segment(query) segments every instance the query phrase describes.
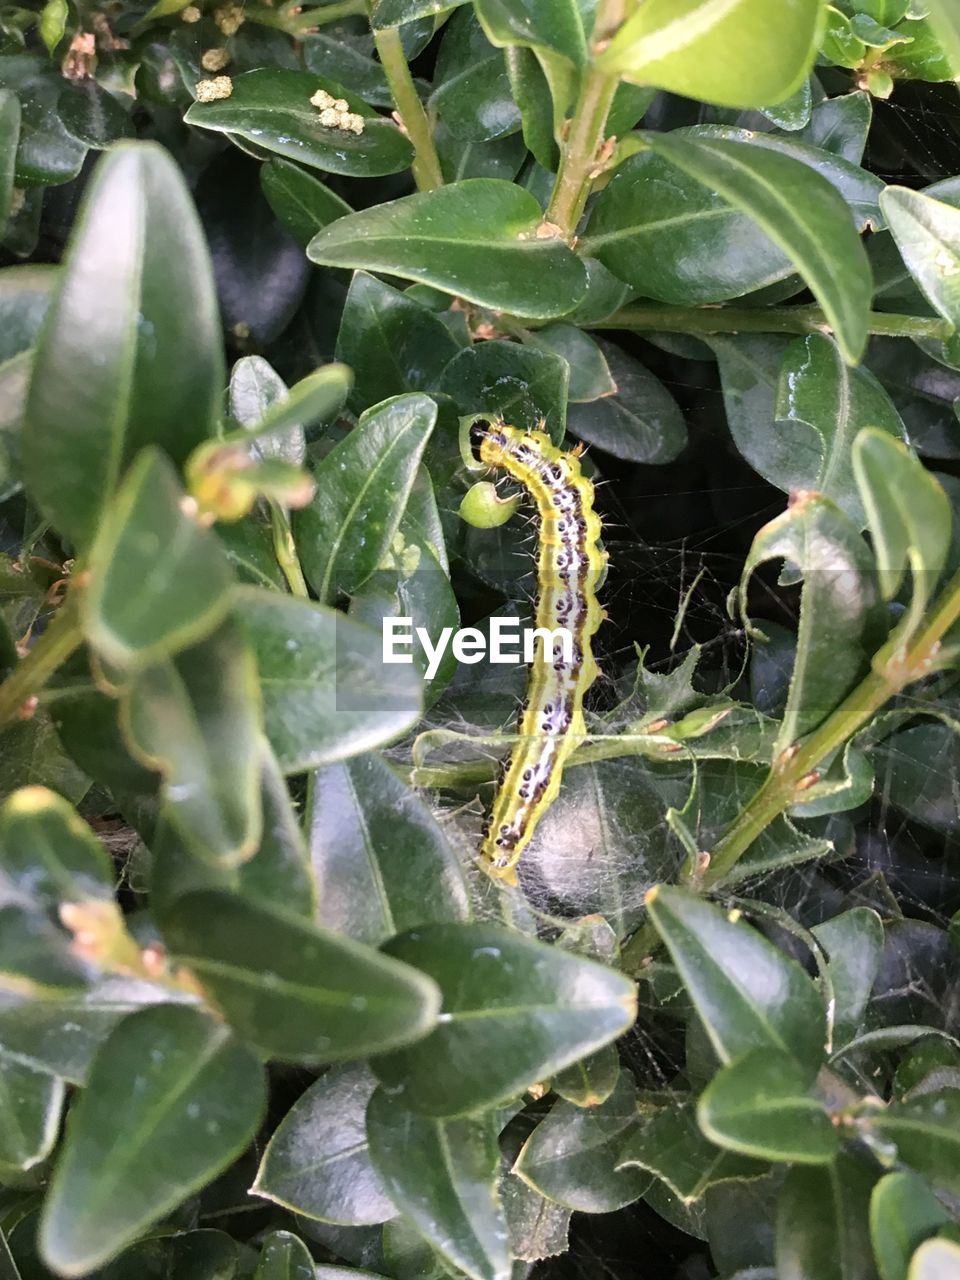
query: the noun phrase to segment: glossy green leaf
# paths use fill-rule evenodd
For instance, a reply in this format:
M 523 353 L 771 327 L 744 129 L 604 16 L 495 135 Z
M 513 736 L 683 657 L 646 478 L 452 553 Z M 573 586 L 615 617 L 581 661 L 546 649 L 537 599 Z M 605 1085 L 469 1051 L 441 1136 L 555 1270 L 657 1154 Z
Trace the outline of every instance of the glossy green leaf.
M 0 899 L 19 900 L 45 910 L 56 911 L 61 903 L 81 903 L 85 901 L 113 901 L 114 872 L 104 847 L 72 807 L 61 796 L 42 786 L 27 786 L 13 793 L 0 810 Z
M 331 1068 L 299 1098 L 274 1132 L 265 1151 L 251 1192 L 307 1217 L 350 1226 L 360 1226 L 386 1221 L 397 1211 L 369 1157 L 364 1115 L 377 1083 L 365 1066 L 356 1063 Z
M 320 890 L 320 921 L 334 930 L 375 945 L 414 926 L 466 918 L 470 910 L 462 867 L 445 833 L 428 808 L 377 755 L 367 754 L 317 772 L 314 779 L 310 831 L 311 855 Z
M 275 154 L 319 170 L 356 177 L 373 177 L 400 172 L 410 165 L 413 155 L 411 144 L 396 125 L 382 117 L 356 95 L 335 82 L 306 72 L 264 67 L 234 77 L 231 97 L 210 103 L 195 102 L 186 113 L 185 122 L 201 128 L 233 135 Z M 364 118 L 362 134 L 320 124 L 320 110 L 309 100 L 320 89 L 326 90 L 333 98 L 347 100 L 349 111 Z
M 301 247 L 305 248 L 316 233 L 331 222 L 352 212 L 351 207 L 310 173 L 288 160 L 271 158 L 261 167 L 260 178 L 262 190 L 276 216 Z
M 317 1273 L 313 1259 L 306 1246 L 298 1237 L 287 1231 L 279 1230 L 271 1233 L 264 1239 L 253 1280 L 317 1280 Z
M 266 1101 L 263 1067 L 250 1049 L 237 1042 L 227 1029 L 197 1010 L 167 1006 L 140 1012 L 124 1020 L 105 1043 L 94 1064 L 85 1090 L 72 1110 L 66 1140 L 44 1207 L 40 1238 L 43 1259 L 61 1275 L 78 1276 L 109 1260 L 228 1164 L 250 1141 L 261 1119 Z
M 394 1203 L 441 1254 L 473 1280 L 510 1280 L 511 1265 L 506 1222 L 496 1186 L 500 1159 L 493 1114 L 449 1120 L 418 1115 L 405 1109 L 400 1101 L 382 1088 L 374 1093 L 367 1110 L 367 1131 L 370 1155 Z
M 592 15 L 591 9 L 575 0 L 563 0 L 559 3 L 552 3 L 548 0 L 526 0 L 520 9 L 504 0 L 477 0 L 477 15 L 491 41 L 502 47 L 524 46 L 536 49 L 546 49 L 567 59 L 579 68 L 587 60 L 587 34 L 585 23 Z
M 859 1121 L 863 1129 L 895 1147 L 899 1161 L 934 1182 L 955 1193 L 960 1189 L 960 1090 L 947 1088 L 941 1091 L 923 1094 L 908 1101 L 891 1103 L 887 1109 L 874 1115 L 865 1114 Z
M 872 100 L 867 91 L 860 90 L 824 100 L 814 106 L 809 124 L 794 137 L 798 140 L 840 157 L 853 165 L 859 165 L 862 159 L 873 115 Z
M 56 47 L 62 39 L 65 31 L 69 10 L 66 0 L 46 0 L 40 11 L 38 26 L 41 37 L 48 52 L 52 56 Z
M 569 371 L 565 360 L 553 353 L 505 341 L 494 340 L 464 349 L 447 365 L 437 390 L 452 397 L 463 414 L 482 413 L 495 414 L 515 426 L 545 430 L 557 444 L 562 441 L 566 420 Z
M 782 101 L 798 88 L 813 64 L 819 35 L 822 7 L 818 0 L 784 0 L 773 23 L 765 0 L 649 0 L 623 24 L 597 62 L 606 72 L 617 72 L 636 82 L 730 107 L 761 107 Z
M 620 1162 L 629 1140 L 639 1127 L 636 1086 L 630 1073 L 625 1070 L 620 1072 L 616 1087 L 605 1101 L 586 1110 L 564 1101 L 558 1102 L 537 1126 L 524 1145 L 512 1171 L 548 1199 L 578 1212 L 597 1213 L 611 1212 L 637 1200 L 650 1184 L 650 1175 L 632 1166 L 622 1167 Z
M 159 449 L 152 447 L 142 450 L 114 498 L 103 510 L 101 522 L 88 557 L 89 584 L 81 595 L 83 625 L 89 643 L 108 663 L 125 670 L 140 670 L 199 641 L 215 629 L 229 611 L 233 575 L 225 553 L 215 535 L 185 510 L 185 496 L 171 463 Z
M 908 566 L 913 580 L 912 617 L 918 623 L 945 567 L 951 544 L 953 517 L 951 503 L 941 484 L 903 444 L 870 427 L 861 432 L 854 444 L 853 463 L 872 539 L 881 591 L 886 600 L 895 596 Z
M 180 898 L 164 922 L 164 935 L 172 953 L 191 970 L 238 1031 L 270 1054 L 292 1061 L 327 1062 L 376 1054 L 427 1035 L 435 1022 L 438 1004 L 437 988 L 429 977 L 372 949 L 312 925 L 297 916 L 216 892 L 200 892 Z
M 646 135 L 646 140 L 658 154 L 751 217 L 792 262 L 822 306 L 847 363 L 857 363 L 866 346 L 868 317 L 872 296 L 870 265 L 842 198 L 827 180 L 793 157 L 747 143 L 722 140 L 696 140 L 675 135 Z
M 950 0 L 930 0 L 927 5 L 930 15 L 930 22 L 939 39 L 955 78 L 960 78 L 960 14 Z
M 179 464 L 210 433 L 224 380 L 220 332 L 212 274 L 206 245 L 184 181 L 172 159 L 155 144 L 139 143 L 119 146 L 101 161 L 73 232 L 67 259 L 36 357 L 27 408 L 24 441 L 25 478 L 31 496 L 60 531 L 81 548 L 90 542 L 102 511 L 131 459 L 148 443 L 161 447 Z
M 21 112 L 19 101 L 13 93 L 6 89 L 0 89 L 0 232 L 6 225 L 12 204 L 15 175 L 15 168 L 17 145 L 20 129 Z
M 357 412 L 389 398 L 435 385 L 446 365 L 457 355 L 461 348 L 445 324 L 429 309 L 365 272 L 357 272 L 354 276 L 344 305 L 336 347 L 336 356 L 353 370 L 357 383 L 350 403 Z
M 880 1280 L 907 1280 L 911 1257 L 919 1246 L 949 1220 L 949 1215 L 921 1177 L 908 1171 L 888 1173 L 874 1186 L 870 1203 L 870 1232 Z
M 814 985 L 804 970 L 743 921 L 730 919 L 726 913 L 684 890 L 660 885 L 648 895 L 648 911 L 707 1030 L 711 1044 L 722 1062 L 727 1063 L 757 1048 L 793 1056 L 808 1080 L 813 1078 L 822 1060 L 824 1043 L 824 1007 Z
M 891 231 L 910 274 L 936 311 L 956 326 L 960 325 L 960 209 L 924 194 L 903 187 L 891 186 L 883 194 L 881 204 Z
M 520 114 L 512 95 L 503 51 L 490 43 L 471 6 L 454 13 L 447 25 L 437 58 L 429 104 L 453 135 L 469 141 L 489 141 L 515 132 L 520 127 Z
M 778 1205 L 776 1233 L 776 1275 L 796 1280 L 872 1280 L 875 1275 L 867 1228 L 867 1210 L 874 1173 L 854 1157 L 845 1155 L 831 1165 L 824 1167 L 796 1166 L 790 1170 L 783 1185 Z
M 256 669 L 252 653 L 234 622 L 228 621 L 212 636 L 175 657 L 140 671 L 124 692 L 121 714 L 125 737 L 140 760 L 163 775 L 167 817 L 198 856 L 225 867 L 235 866 L 252 856 L 260 840 L 262 828 L 259 782 L 261 764 L 260 715 Z
M 667 1194 L 685 1208 L 696 1205 L 712 1185 L 732 1180 L 757 1177 L 764 1172 L 764 1165 L 740 1155 L 717 1148 L 703 1134 L 697 1124 L 694 1104 L 691 1099 L 673 1096 L 654 1103 L 646 1102 L 641 1105 L 641 1123 L 625 1144 L 620 1159 L 621 1169 L 641 1169 L 653 1174 L 659 1179 L 646 1193 L 647 1197 Z
M 295 515 L 294 530 L 303 569 L 322 603 L 332 602 L 339 590 L 349 594 L 358 589 L 382 562 L 394 538 L 416 476 L 424 448 L 437 420 L 436 402 L 421 394 L 398 396 L 368 411 L 348 437 L 330 452 L 316 468 L 316 491 L 311 504 Z
M 535 197 L 511 183 L 489 179 L 469 179 L 397 200 L 345 217 L 318 233 L 308 248 L 308 256 L 319 264 L 386 272 L 434 286 L 483 306 L 538 318 L 550 318 L 564 314 L 585 293 L 586 277 L 582 262 L 558 237 L 537 235 L 543 217 Z
M 404 1051 L 374 1060 L 374 1071 L 401 1104 L 431 1115 L 459 1115 L 505 1100 L 616 1038 L 631 1025 L 635 1015 L 634 985 L 617 972 L 493 925 L 427 925 L 387 942 L 385 951 L 416 966 L 441 986 L 443 1018 L 430 1036 Z
M 781 368 L 776 407 L 777 433 L 784 430 L 793 439 L 806 427 L 815 434 L 820 456 L 818 468 L 802 475 L 799 457 L 791 469 L 790 484 L 791 488 L 812 489 L 833 501 L 859 528 L 868 522 L 855 478 L 854 443 L 859 431 L 868 426 L 890 438 L 904 438 L 904 426 L 892 401 L 871 373 L 861 368 L 850 369 L 844 362 L 836 342 L 822 334 L 813 334 L 792 344 L 786 351 Z
M 57 1077 L 40 1071 L 0 1051 L 0 1175 L 27 1171 L 45 1159 L 56 1144 L 65 1092 L 63 1081 Z
M 504 54 L 511 91 L 520 113 L 523 143 L 540 165 L 552 173 L 558 168 L 559 152 L 554 134 L 555 114 L 549 83 L 538 59 L 533 51 L 521 45 L 512 45 L 505 49 Z
M 746 618 L 748 584 L 756 568 L 767 560 L 783 558 L 803 574 L 796 656 L 787 701 L 777 742 L 783 750 L 823 720 L 854 684 L 882 637 L 876 578 L 871 553 L 855 527 L 833 503 L 813 492 L 804 492 L 781 515 L 761 528 L 746 560 L 740 591 L 741 611 Z
M 91 79 L 68 85 L 61 94 L 57 106 L 60 117 L 70 134 L 92 149 L 103 150 L 122 139 L 134 136 L 135 130 L 128 111 L 115 96 L 95 81 Z
M 615 393 L 617 388 L 602 349 L 597 341 L 573 324 L 557 323 L 530 332 L 526 340 L 533 346 L 554 353 L 566 361 L 570 367 L 569 384 L 569 399 L 571 403 L 592 402 Z
M 0 906 L 0 992 L 21 996 L 47 997 L 65 994 L 86 985 L 90 976 L 89 968 L 72 950 L 67 933 L 51 922 L 48 917 L 27 905 L 16 902 L 8 902 Z
M 940 38 L 942 27 L 938 27 L 926 17 L 905 20 L 898 28 L 896 33 L 900 38 L 885 56 L 889 76 L 896 79 L 922 80 L 935 83 L 953 80 L 957 78 L 957 64 L 954 60 L 952 42 L 949 50 Z M 931 6 L 917 6 L 922 10 Z
M 859 1031 L 881 963 L 884 935 L 882 922 L 875 911 L 866 907 L 856 907 L 836 915 L 817 926 L 812 931 L 826 953 L 834 1000 L 833 1019 L 833 1044 L 839 1047 L 849 1041 Z
M 259 673 L 267 735 L 283 771 L 293 773 L 342 760 L 383 745 L 402 734 L 420 718 L 422 682 L 412 666 L 384 666 L 382 636 L 337 611 L 274 592 L 245 587 L 236 593 L 236 614 L 252 644 Z
M 86 147 L 69 133 L 60 118 L 56 105 L 65 82 L 59 69 L 53 66 L 46 56 L 22 53 L 4 58 L 3 71 L 4 87 L 16 93 L 21 105 L 21 127 L 16 155 L 16 179 L 19 186 L 28 187 L 65 184 L 77 176 L 87 153 Z
M 615 1046 L 609 1045 L 556 1074 L 551 1083 L 553 1089 L 560 1097 L 578 1107 L 592 1108 L 606 1102 L 613 1092 L 620 1075 L 619 1055 Z
M 960 1244 L 950 1239 L 934 1239 L 926 1242 L 918 1249 L 911 1262 L 907 1280 L 949 1280 L 958 1273 L 960 1266 Z
M 682 412 L 668 389 L 637 360 L 612 344 L 601 339 L 599 345 L 615 384 L 613 393 L 586 404 L 571 404 L 568 413 L 568 427 L 574 435 L 604 452 L 627 461 L 651 465 L 670 462 L 683 450 L 687 442 L 687 431 Z
M 807 1093 L 808 1075 L 797 1063 L 785 1055 L 764 1048 L 755 1050 L 721 1069 L 701 1096 L 697 1106 L 698 1123 L 708 1138 L 719 1146 L 762 1159 L 805 1164 L 831 1163 L 839 1150 L 839 1138 L 824 1105 Z

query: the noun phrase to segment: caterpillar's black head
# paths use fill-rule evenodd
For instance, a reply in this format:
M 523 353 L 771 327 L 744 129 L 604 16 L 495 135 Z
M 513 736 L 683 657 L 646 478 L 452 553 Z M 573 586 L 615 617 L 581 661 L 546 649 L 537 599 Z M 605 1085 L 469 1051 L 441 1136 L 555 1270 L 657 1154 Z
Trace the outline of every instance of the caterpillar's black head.
M 470 427 L 469 438 L 471 451 L 477 462 L 481 461 L 480 448 L 483 441 L 492 429 L 493 425 L 487 418 L 476 418 Z

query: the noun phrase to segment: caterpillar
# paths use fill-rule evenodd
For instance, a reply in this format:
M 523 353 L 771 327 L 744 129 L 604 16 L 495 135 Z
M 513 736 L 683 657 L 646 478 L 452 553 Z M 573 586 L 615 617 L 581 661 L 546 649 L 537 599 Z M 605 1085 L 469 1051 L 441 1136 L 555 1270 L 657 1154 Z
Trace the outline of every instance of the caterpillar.
M 604 573 L 607 555 L 600 547 L 601 522 L 593 507 L 594 484 L 581 472 L 580 446 L 567 453 L 555 447 L 546 433 L 479 419 L 471 425 L 470 442 L 475 457 L 490 467 L 502 471 L 521 484 L 536 507 L 539 532 L 535 626 L 549 633 L 561 627 L 569 631 L 573 642 L 570 662 L 553 652 L 542 634 L 536 637 L 528 687 L 517 722 L 517 743 L 501 769 L 480 852 L 480 862 L 490 875 L 514 886 L 517 882 L 516 866 L 540 819 L 558 795 L 564 763 L 585 732 L 582 700 L 599 673 L 592 651 L 592 637 L 605 617 L 594 592 Z

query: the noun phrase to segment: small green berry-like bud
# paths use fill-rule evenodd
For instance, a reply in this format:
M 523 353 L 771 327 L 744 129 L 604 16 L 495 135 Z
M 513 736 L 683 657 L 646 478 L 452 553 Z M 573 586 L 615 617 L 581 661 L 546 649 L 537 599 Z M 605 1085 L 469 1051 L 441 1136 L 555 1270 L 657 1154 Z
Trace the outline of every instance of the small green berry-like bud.
M 480 481 L 472 486 L 464 496 L 460 504 L 459 513 L 462 519 L 471 526 L 482 529 L 496 528 L 506 523 L 513 515 L 519 506 L 520 498 L 519 494 L 505 500 L 499 498 L 494 484 L 488 481 Z

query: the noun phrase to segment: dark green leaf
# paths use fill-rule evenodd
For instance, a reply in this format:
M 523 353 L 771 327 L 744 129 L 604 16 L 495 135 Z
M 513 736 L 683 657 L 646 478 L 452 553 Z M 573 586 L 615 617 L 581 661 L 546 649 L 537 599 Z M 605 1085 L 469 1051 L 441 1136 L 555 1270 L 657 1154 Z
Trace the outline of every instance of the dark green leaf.
M 375 945 L 416 925 L 466 918 L 469 908 L 465 880 L 457 856 L 431 812 L 377 755 L 366 754 L 319 771 L 315 776 L 310 831 L 311 854 L 320 892 L 320 921 L 336 931 Z
M 303 1094 L 277 1127 L 266 1149 L 251 1192 L 310 1218 L 351 1226 L 381 1223 L 397 1212 L 385 1190 L 368 1153 L 365 1119 L 367 1105 L 377 1083 L 364 1065 L 350 1064 L 332 1068 Z
M 262 190 L 275 215 L 301 247 L 305 248 L 316 233 L 331 222 L 352 212 L 350 206 L 311 174 L 288 160 L 271 158 L 260 169 L 260 179 Z
M 473 1280 L 509 1280 L 511 1268 L 506 1221 L 496 1188 L 500 1160 L 493 1114 L 450 1120 L 438 1119 L 408 1112 L 399 1100 L 381 1088 L 374 1093 L 367 1110 L 367 1131 L 371 1155 L 392 1199 L 438 1251 Z
M 601 339 L 599 345 L 615 384 L 614 392 L 588 404 L 571 404 L 568 413 L 568 427 L 574 435 L 612 456 L 650 465 L 671 462 L 687 444 L 687 429 L 679 406 L 662 382 L 647 371 L 642 364 L 611 343 Z
M 525 340 L 532 346 L 554 353 L 566 361 L 570 367 L 569 384 L 569 399 L 571 403 L 592 402 L 616 393 L 617 387 L 601 348 L 595 340 L 573 324 L 557 323 L 530 332 Z
M 72 83 L 61 93 L 57 107 L 62 122 L 71 135 L 92 149 L 104 149 L 121 139 L 133 136 L 134 128 L 129 115 L 117 98 L 92 79 Z
M 830 1164 L 839 1150 L 839 1137 L 824 1106 L 807 1092 L 808 1074 L 791 1058 L 764 1047 L 737 1059 L 717 1073 L 699 1100 L 697 1108 L 698 1123 L 708 1138 L 719 1146 L 761 1159 L 806 1164 Z
M 47 1264 L 66 1276 L 79 1276 L 117 1255 L 128 1244 L 231 1162 L 250 1141 L 261 1119 L 266 1100 L 263 1068 L 251 1050 L 237 1042 L 226 1028 L 194 1009 L 170 1006 L 143 1011 L 124 1020 L 110 1036 L 95 1060 L 86 1088 L 71 1113 L 67 1139 L 46 1198 L 40 1236 L 42 1254 Z
M 779 11 L 774 24 L 764 0 L 648 0 L 619 30 L 597 62 L 606 72 L 617 72 L 638 83 L 652 85 L 682 95 L 732 107 L 761 107 L 782 101 L 799 87 L 811 68 L 815 56 L 821 8 L 817 0 L 792 0 Z
M 943 1205 L 937 1200 L 922 1178 L 908 1171 L 888 1173 L 874 1186 L 870 1203 L 870 1228 L 873 1247 L 881 1280 L 907 1280 L 911 1257 L 919 1246 L 950 1219 Z
M 62 903 L 81 903 L 87 901 L 113 901 L 114 872 L 104 847 L 72 807 L 60 796 L 44 787 L 28 786 L 14 792 L 0 810 L 0 900 L 15 899 L 43 910 L 56 911 Z
M 106 662 L 125 670 L 140 670 L 201 640 L 218 626 L 229 610 L 233 575 L 226 555 L 216 536 L 185 509 L 185 495 L 170 461 L 158 448 L 150 447 L 141 451 L 113 500 L 102 509 L 101 522 L 88 557 L 89 584 L 82 594 L 82 619 L 88 642 Z
M 650 1184 L 650 1175 L 634 1167 L 620 1165 L 624 1151 L 640 1123 L 635 1084 L 629 1072 L 625 1070 L 620 1073 L 616 1087 L 606 1101 L 586 1110 L 564 1101 L 557 1103 L 535 1129 L 521 1151 L 512 1171 L 545 1197 L 578 1212 L 597 1213 L 611 1212 L 637 1200 Z
M 844 1155 L 833 1164 L 824 1168 L 796 1166 L 788 1174 L 782 1189 L 778 1206 L 776 1248 L 777 1275 L 795 1280 L 873 1280 L 875 1275 L 867 1230 L 867 1211 L 874 1175 L 868 1166 L 857 1161 L 855 1157 Z
M 592 9 L 573 0 L 563 0 L 559 3 L 553 3 L 549 0 L 526 0 L 520 8 L 504 0 L 478 0 L 477 13 L 490 40 L 499 46 L 509 47 L 518 45 L 550 50 L 568 59 L 576 66 L 582 66 L 587 57 L 585 18 L 592 15 Z
M 468 7 L 455 13 L 447 25 L 437 58 L 430 104 L 454 135 L 469 141 L 488 141 L 514 132 L 520 127 L 520 115 L 512 95 L 503 51 L 490 44 L 472 9 Z
M 955 1193 L 960 1189 L 960 1090 L 948 1088 L 941 1091 L 924 1094 L 907 1101 L 891 1103 L 887 1109 L 875 1114 L 865 1113 L 858 1119 L 862 1132 L 894 1145 L 899 1160 L 931 1181 Z
M 15 179 L 17 143 L 20 129 L 21 111 L 19 101 L 13 93 L 6 89 L 0 89 L 0 234 L 5 227 L 10 213 Z
M 64 1097 L 64 1083 L 59 1078 L 36 1069 L 0 1052 L 0 1176 L 31 1169 L 47 1157 L 56 1143 Z
M 556 1075 L 551 1083 L 554 1090 L 560 1097 L 578 1107 L 592 1108 L 606 1102 L 613 1092 L 620 1075 L 619 1055 L 615 1046 L 608 1046 L 574 1064 Z
M 794 1057 L 808 1081 L 814 1076 L 822 1060 L 824 1044 L 824 1007 L 812 981 L 796 962 L 786 956 L 744 921 L 730 919 L 722 910 L 681 889 L 661 885 L 648 896 L 648 911 L 671 955 L 720 1059 L 724 1064 L 755 1049 L 767 1049 Z
M 491 179 L 469 179 L 347 216 L 318 233 L 309 246 L 308 257 L 321 264 L 386 272 L 435 286 L 487 307 L 537 318 L 549 318 L 565 314 L 586 290 L 586 275 L 581 261 L 559 238 L 537 235 L 542 219 L 540 207 L 533 196 L 513 184 Z
M 356 382 L 350 405 L 358 412 L 388 398 L 435 385 L 446 366 L 462 349 L 445 324 L 426 307 L 364 272 L 359 271 L 354 275 L 344 306 L 336 347 L 337 358 L 352 368 Z
M 631 1025 L 636 1012 L 634 984 L 612 970 L 490 924 L 430 925 L 404 934 L 385 945 L 388 953 L 417 966 L 439 984 L 443 998 L 441 1022 L 429 1036 L 407 1050 L 375 1060 L 375 1073 L 403 1104 L 430 1115 L 458 1115 L 503 1101 L 616 1038 Z
M 64 184 L 77 177 L 86 154 L 86 147 L 68 132 L 59 116 L 57 104 L 64 82 L 59 68 L 52 67 L 48 59 L 26 53 L 4 58 L 3 71 L 4 87 L 18 94 L 21 107 L 21 125 L 16 157 L 16 182 L 23 186 Z
M 296 1236 L 289 1232 L 280 1230 L 271 1233 L 265 1238 L 253 1280 L 319 1280 L 313 1259 L 304 1243 Z
M 291 1061 L 334 1061 L 377 1053 L 426 1035 L 436 1019 L 438 990 L 428 977 L 365 946 L 312 925 L 298 917 L 217 892 L 199 892 L 178 900 L 164 922 L 164 934 L 172 953 L 192 971 L 238 1031 L 269 1053 Z
M 285 158 L 324 171 L 356 177 L 372 177 L 400 172 L 411 164 L 413 153 L 410 142 L 393 123 L 379 116 L 368 104 L 334 81 L 321 79 L 312 73 L 274 68 L 257 68 L 234 78 L 231 96 L 218 102 L 194 102 L 184 117 L 188 124 L 238 137 Z M 336 100 L 346 100 L 350 112 L 364 117 L 364 128 L 361 134 L 320 123 L 320 109 L 311 104 L 310 98 L 322 88 Z
M 284 772 L 292 773 L 324 765 L 376 748 L 399 736 L 419 719 L 421 707 L 421 680 L 413 667 L 384 667 L 381 636 L 337 611 L 274 592 L 243 587 L 235 595 L 237 615 L 249 637 L 255 653 L 263 698 L 266 733 Z
M 857 907 L 836 915 L 813 929 L 813 933 L 826 952 L 834 999 L 833 1022 L 833 1042 L 837 1047 L 845 1044 L 859 1031 L 880 966 L 884 938 L 882 922 L 875 911 L 866 907 Z
M 261 764 L 261 730 L 256 668 L 252 654 L 236 624 L 229 620 L 209 639 L 137 674 L 124 693 L 121 713 L 124 732 L 140 760 L 163 774 L 166 812 L 182 839 L 199 855 L 225 868 L 238 865 L 253 855 L 262 833 L 259 781 Z
M 902 187 L 892 186 L 887 188 L 881 199 L 881 205 L 903 259 L 912 276 L 935 310 L 956 326 L 960 326 L 960 209 L 924 194 Z
M 32 497 L 60 531 L 81 547 L 90 542 L 101 513 L 128 464 L 146 443 L 161 446 L 179 463 L 210 433 L 224 379 L 219 324 L 208 251 L 184 182 L 173 160 L 154 143 L 120 145 L 101 162 L 72 235 L 69 254 L 37 353 L 26 414 L 28 429 L 24 435 L 25 478 Z

